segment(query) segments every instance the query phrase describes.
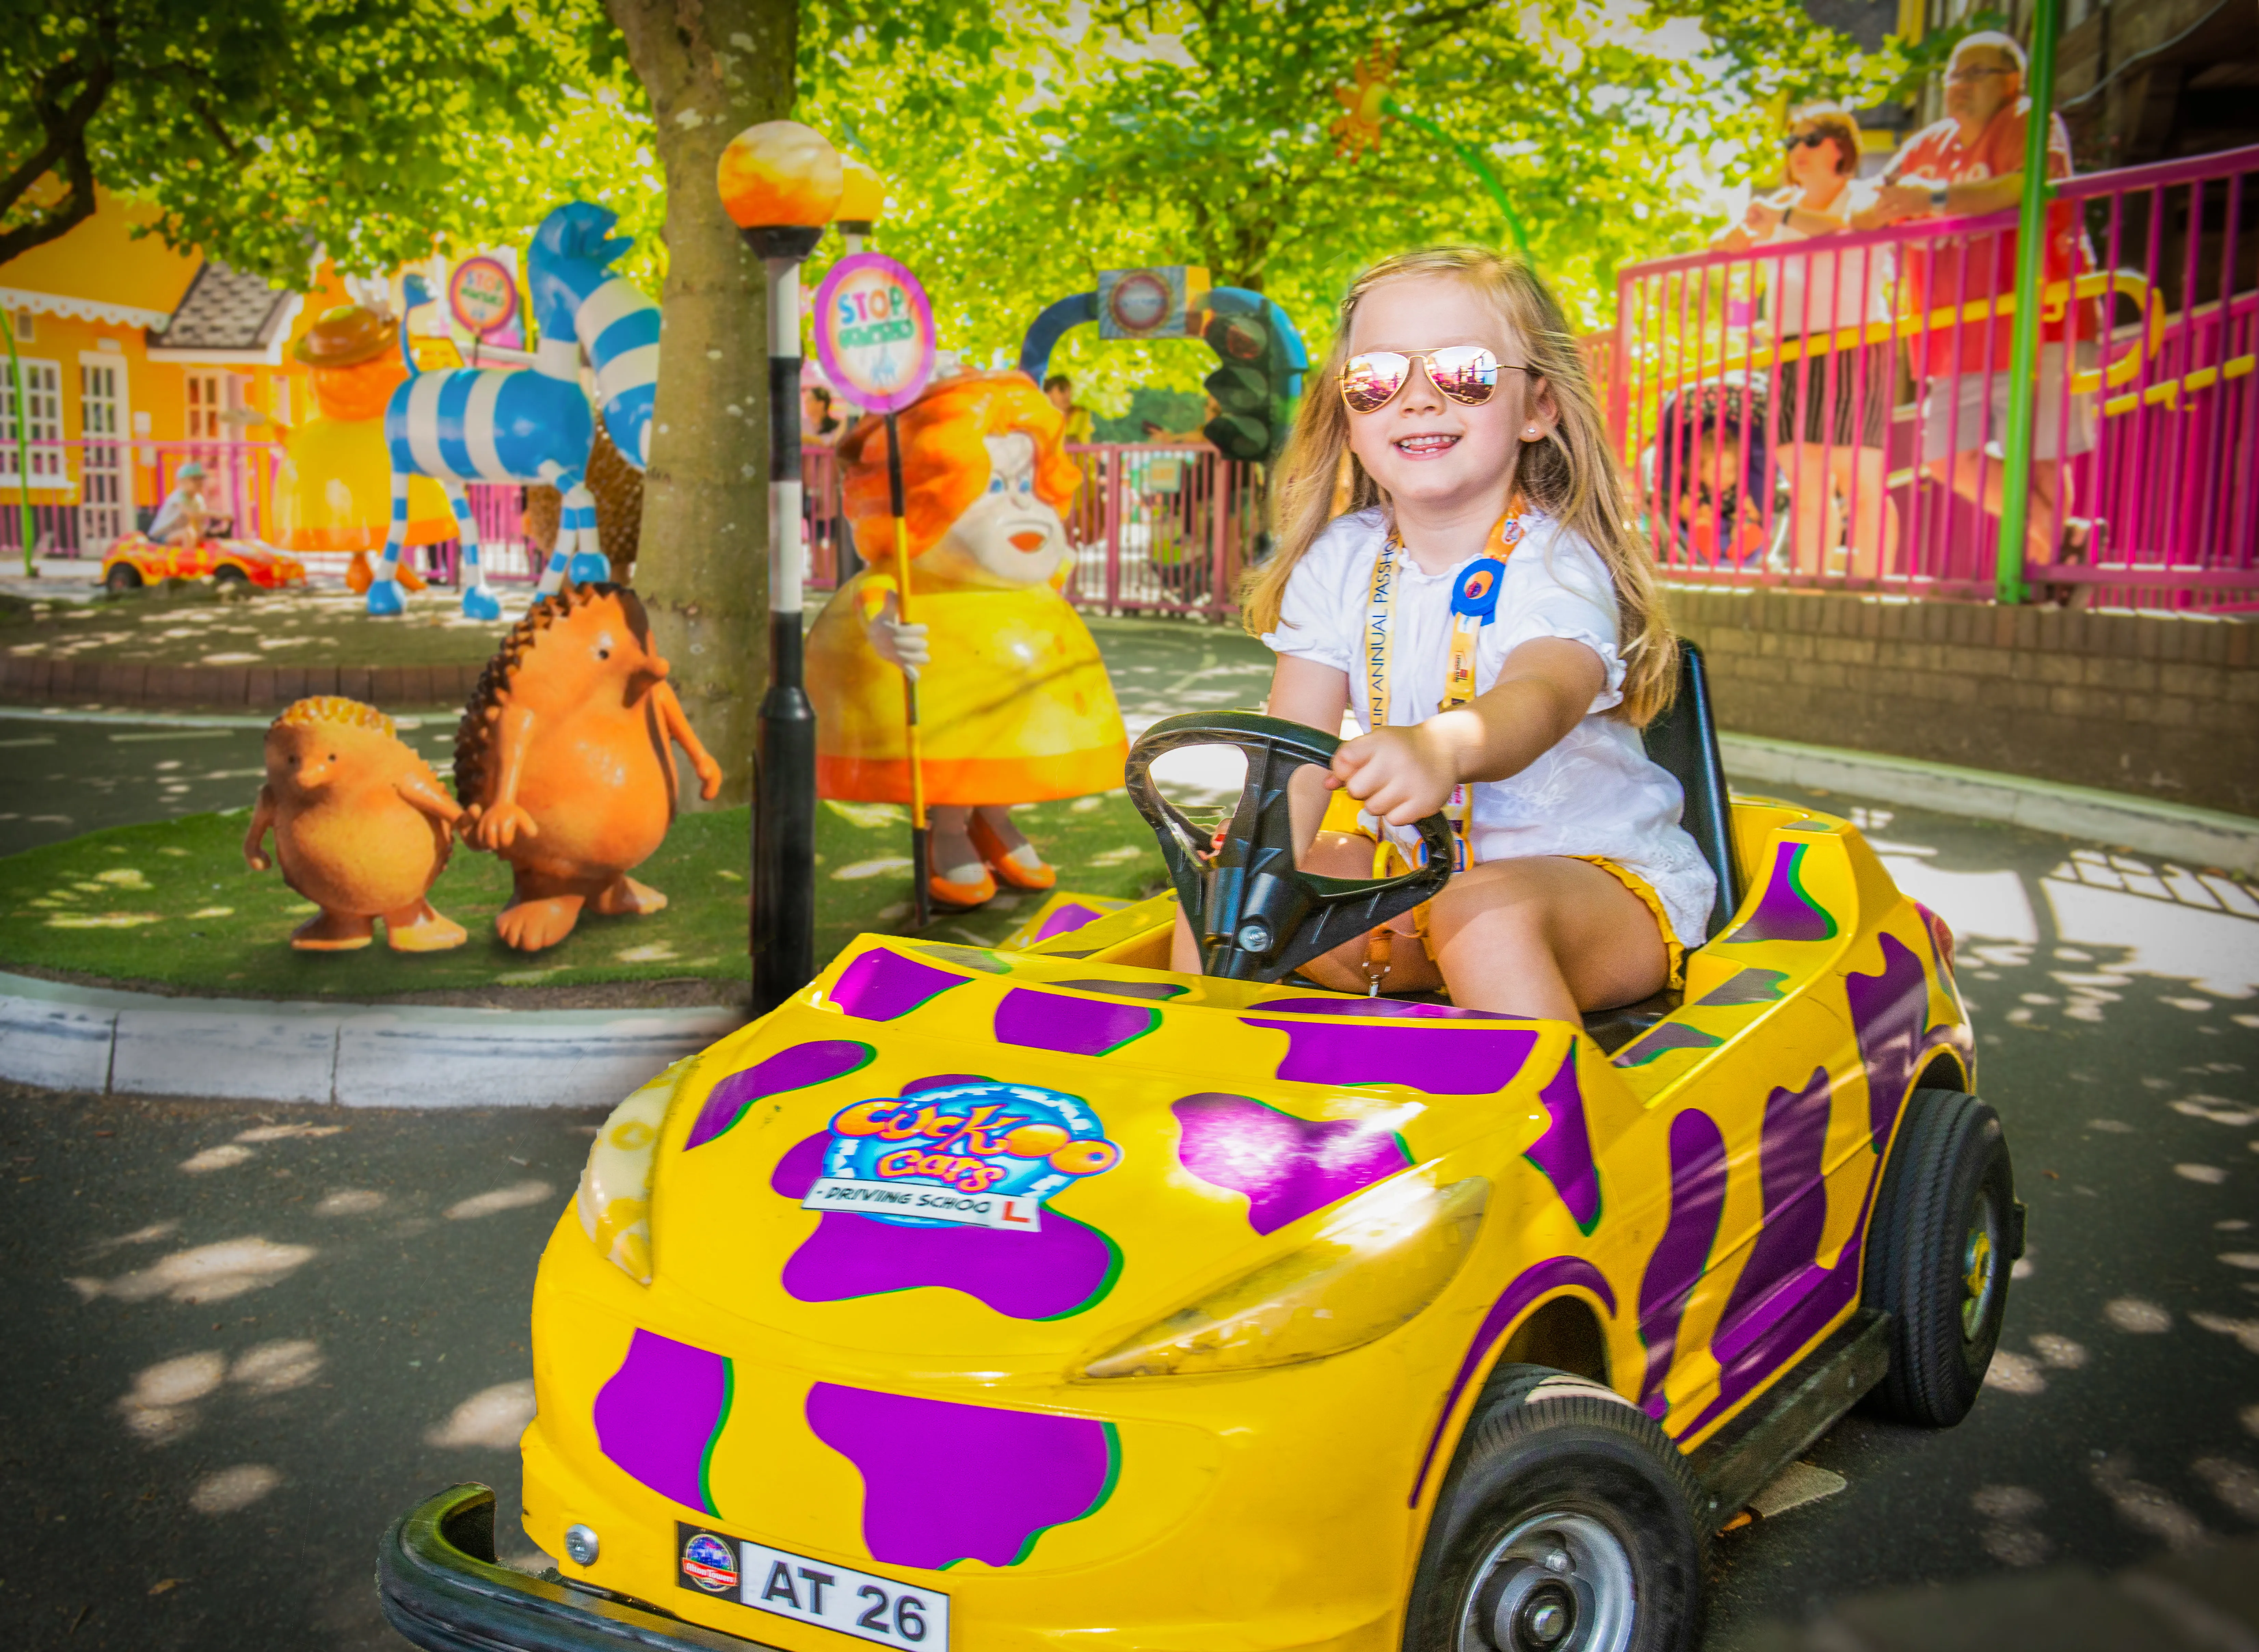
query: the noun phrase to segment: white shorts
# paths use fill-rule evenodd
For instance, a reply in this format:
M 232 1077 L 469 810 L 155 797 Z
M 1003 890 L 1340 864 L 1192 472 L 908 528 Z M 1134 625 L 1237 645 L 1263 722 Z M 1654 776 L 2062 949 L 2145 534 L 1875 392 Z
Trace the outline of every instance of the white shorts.
M 1937 459 L 1949 453 L 1983 450 L 1997 459 L 2002 456 L 2009 401 L 2010 374 L 2005 367 L 1991 373 L 1977 372 L 1928 380 L 1922 403 L 1924 459 Z M 2049 461 L 2092 451 L 2097 443 L 2097 397 L 2092 393 L 2072 395 L 2064 418 L 2063 345 L 2058 341 L 2041 344 L 2037 363 L 2037 383 L 2033 402 L 2035 428 L 2032 457 Z M 2095 347 L 2090 341 L 2077 344 L 2075 360 L 2080 372 L 2092 368 Z

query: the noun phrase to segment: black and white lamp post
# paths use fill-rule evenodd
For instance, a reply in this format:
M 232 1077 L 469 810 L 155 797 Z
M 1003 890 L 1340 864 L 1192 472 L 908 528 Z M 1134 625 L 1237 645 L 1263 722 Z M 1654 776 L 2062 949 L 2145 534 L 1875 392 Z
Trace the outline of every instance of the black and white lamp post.
M 839 206 L 843 181 L 840 157 L 823 136 L 796 122 L 777 121 L 753 125 L 731 140 L 719 162 L 717 182 L 724 209 L 766 266 L 768 330 L 770 459 L 768 602 L 770 674 L 758 716 L 752 798 L 751 943 L 753 1015 L 766 1015 L 814 977 L 815 716 L 805 687 L 802 609 L 803 560 L 800 436 L 801 318 L 798 273 Z

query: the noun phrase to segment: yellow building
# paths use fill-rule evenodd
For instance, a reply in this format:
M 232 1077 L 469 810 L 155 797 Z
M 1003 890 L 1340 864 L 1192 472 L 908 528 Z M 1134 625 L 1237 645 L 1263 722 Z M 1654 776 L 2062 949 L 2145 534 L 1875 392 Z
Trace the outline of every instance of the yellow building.
M 26 400 L 34 544 L 49 553 L 97 555 L 160 504 L 181 465 L 194 458 L 206 468 L 205 496 L 242 534 L 255 534 L 268 517 L 278 431 L 262 415 L 289 426 L 314 413 L 307 372 L 290 354 L 298 338 L 326 310 L 354 300 L 333 267 L 323 260 L 309 293 L 285 292 L 198 253 L 176 252 L 153 233 L 134 236 L 157 221 L 154 209 L 98 190 L 96 211 L 66 234 L 0 266 L 0 305 L 14 327 Z M 16 383 L 0 359 L 0 547 L 20 552 Z M 417 360 L 426 367 L 457 364 L 462 358 L 445 331 L 443 305 L 417 313 Z M 487 346 L 487 365 L 526 365 L 530 355 Z M 436 258 L 424 271 L 443 291 L 446 266 Z M 389 281 L 396 311 L 400 277 Z

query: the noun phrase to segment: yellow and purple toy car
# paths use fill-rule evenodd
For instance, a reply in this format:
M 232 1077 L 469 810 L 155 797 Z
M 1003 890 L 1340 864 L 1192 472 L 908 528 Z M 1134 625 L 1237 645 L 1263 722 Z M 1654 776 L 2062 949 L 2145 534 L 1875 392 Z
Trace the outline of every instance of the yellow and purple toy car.
M 287 554 L 253 541 L 207 538 L 189 546 L 157 541 L 137 530 L 114 541 L 103 559 L 101 581 L 111 592 L 126 592 L 167 578 L 211 579 L 219 585 L 246 585 L 269 590 L 305 584 L 306 575 L 303 563 Z
M 1238 713 L 1171 718 L 1137 743 L 1128 780 L 1170 859 L 1175 893 L 1131 905 L 1060 895 L 995 951 L 865 935 L 795 999 L 636 1092 L 606 1122 L 543 1260 L 532 1304 L 537 1417 L 523 1438 L 525 1532 L 561 1563 L 539 1579 L 493 1565 L 493 1492 L 460 1485 L 402 1517 L 381 1546 L 380 1589 L 393 1625 L 424 1648 L 914 1649 L 917 1652 L 1642 1652 L 1695 1643 L 1708 1538 L 1854 1403 L 1939 1427 L 1969 1409 L 1994 1349 L 2023 1221 L 1999 1122 L 1973 1090 L 1973 1043 L 1943 924 L 1904 896 L 1849 823 L 1790 804 L 1727 797 L 1694 658 L 1685 694 L 1648 742 L 1686 787 L 1688 825 L 1721 874 L 1721 898 L 1682 994 L 1568 1025 L 1293 986 L 1293 966 L 1433 893 L 1441 873 L 1342 883 L 1294 870 L 1284 782 L 1336 743 L 1302 727 Z M 1229 830 L 1211 839 L 1155 793 L 1154 757 L 1199 742 L 1239 746 L 1249 778 Z M 1165 967 L 1179 904 L 1203 943 L 1202 975 Z

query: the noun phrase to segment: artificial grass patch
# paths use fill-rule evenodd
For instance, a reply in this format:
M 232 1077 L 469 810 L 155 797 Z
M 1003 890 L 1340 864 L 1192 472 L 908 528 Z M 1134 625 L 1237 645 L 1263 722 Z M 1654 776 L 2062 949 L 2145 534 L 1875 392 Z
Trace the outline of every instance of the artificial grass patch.
M 410 993 L 689 979 L 741 981 L 748 977 L 748 812 L 742 808 L 682 816 L 637 878 L 670 896 L 669 907 L 648 917 L 584 916 L 567 941 L 537 954 L 516 953 L 495 938 L 492 919 L 510 895 L 508 865 L 460 844 L 430 896 L 436 908 L 472 931 L 467 944 L 444 953 L 394 954 L 381 938 L 360 951 L 320 954 L 294 952 L 288 936 L 315 909 L 283 884 L 279 871 L 248 872 L 240 855 L 248 810 L 196 815 L 160 823 L 113 828 L 0 858 L 0 967 L 27 966 L 226 996 L 372 1000 Z M 909 933 L 909 837 L 905 810 L 888 805 L 823 803 L 818 808 L 816 949 L 819 968 L 859 932 Z M 1134 896 L 1160 887 L 1163 867 L 1151 832 L 1122 793 L 1023 807 L 1015 817 L 1060 874 L 1060 887 L 1100 895 Z M 1006 894 L 976 912 L 938 918 L 926 935 L 993 945 L 1027 915 L 1042 896 Z
M 374 667 L 476 664 L 491 657 L 510 623 L 470 621 L 460 614 L 454 593 L 436 587 L 410 597 L 408 613 L 396 618 L 371 618 L 360 596 L 333 589 L 228 595 L 207 583 L 176 591 L 153 588 L 85 602 L 35 601 L 0 631 L 0 646 L 16 656 L 175 666 L 331 665 Z M 520 613 L 525 603 L 506 595 L 506 611 Z

